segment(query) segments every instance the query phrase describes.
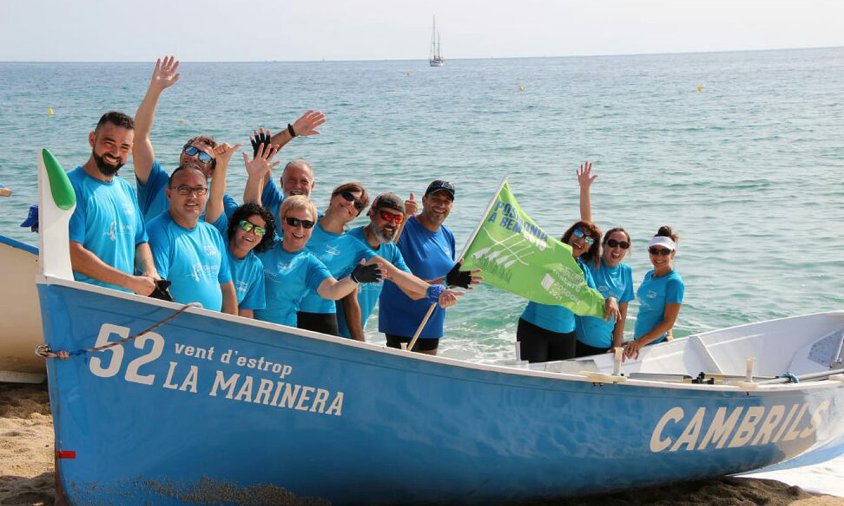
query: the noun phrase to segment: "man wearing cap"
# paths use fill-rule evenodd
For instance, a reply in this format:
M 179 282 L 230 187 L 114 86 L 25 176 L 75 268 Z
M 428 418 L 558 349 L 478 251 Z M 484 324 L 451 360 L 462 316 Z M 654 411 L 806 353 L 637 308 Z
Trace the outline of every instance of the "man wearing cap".
M 6 187 L 4 184 L 0 183 L 0 196 L 4 197 L 8 197 L 12 195 L 12 189 Z
M 135 119 L 138 138 L 133 150 L 134 169 L 137 180 L 138 198 L 146 222 L 168 209 L 168 202 L 165 193 L 169 180 L 169 176 L 156 159 L 150 135 L 160 94 L 179 80 L 180 75 L 178 71 L 180 63 L 171 56 L 157 60 L 156 65 L 145 96 L 136 113 Z M 209 179 L 213 177 L 216 164 L 214 148 L 217 144 L 215 140 L 208 136 L 196 136 L 187 141 L 182 150 L 179 160 L 179 166 L 191 166 L 200 170 Z M 273 143 L 279 148 L 283 146 L 295 136 L 313 135 L 317 133 L 315 128 L 324 122 L 324 115 L 309 110 L 292 125 L 273 137 Z M 224 195 L 224 205 L 226 216 L 230 215 L 238 205 L 235 199 L 228 195 Z
M 69 173 L 68 177 L 75 191 L 77 204 L 69 223 L 70 255 L 75 280 L 145 295 L 152 293 L 158 276 L 147 242 L 147 235 L 135 194 L 129 183 L 120 177 L 115 177 L 118 171 L 128 160 L 134 137 L 134 123 L 132 118 L 122 113 L 112 111 L 104 114 L 89 137 L 92 152 L 87 162 Z M 137 269 L 142 275 L 134 275 Z
M 468 288 L 481 280 L 476 271 L 459 271 L 460 263 L 455 263 L 455 240 L 453 234 L 443 223 L 451 211 L 456 190 L 449 181 L 435 180 L 428 187 L 422 199 L 422 213 L 408 219 L 397 244 L 406 264 L 414 275 L 431 283 Z M 386 281 L 380 298 L 379 331 L 385 333 L 388 347 L 400 348 L 402 343 L 409 343 L 431 305 L 427 300 L 411 300 L 392 282 Z M 435 356 L 440 338 L 443 336 L 445 309 L 435 308 L 429 320 L 422 330 L 414 350 Z
M 425 299 L 430 303 L 437 302 L 444 308 L 455 304 L 462 292 L 447 291 L 441 284 L 431 285 L 413 275 L 405 263 L 401 253 L 394 242 L 398 230 L 405 217 L 405 205 L 395 193 L 385 193 L 376 197 L 369 210 L 370 224 L 350 230 L 349 234 L 364 243 L 375 254 L 386 260 L 384 277 L 396 284 L 401 291 L 413 300 Z M 383 285 L 375 283 L 359 285 L 357 292 L 350 294 L 337 303 L 337 316 L 340 335 L 349 338 L 364 341 L 364 331 L 367 321 L 379 299 Z

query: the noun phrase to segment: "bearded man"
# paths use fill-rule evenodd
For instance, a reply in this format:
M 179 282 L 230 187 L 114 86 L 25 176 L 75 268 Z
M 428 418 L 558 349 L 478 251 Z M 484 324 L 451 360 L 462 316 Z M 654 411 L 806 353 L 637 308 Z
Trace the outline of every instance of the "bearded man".
M 147 235 L 135 192 L 129 183 L 120 177 L 115 177 L 122 166 L 127 162 L 132 150 L 134 135 L 134 120 L 124 113 L 111 111 L 104 114 L 88 137 L 92 152 L 87 162 L 67 174 L 75 191 L 77 205 L 69 223 L 71 263 L 76 280 L 147 296 L 155 290 L 155 280 L 159 279 L 147 241 Z
M 383 193 L 375 198 L 368 213 L 370 220 L 368 225 L 352 229 L 347 233 L 363 242 L 374 253 L 386 261 L 385 279 L 389 279 L 402 292 L 412 300 L 426 299 L 428 304 L 438 302 L 441 308 L 451 307 L 463 293 L 450 290 L 439 284 L 431 285 L 411 273 L 404 260 L 401 252 L 394 242 L 405 216 L 405 205 L 395 193 Z M 384 284 L 378 283 L 360 284 L 357 290 L 337 303 L 337 317 L 340 335 L 364 342 L 364 331 L 367 321 L 379 299 Z

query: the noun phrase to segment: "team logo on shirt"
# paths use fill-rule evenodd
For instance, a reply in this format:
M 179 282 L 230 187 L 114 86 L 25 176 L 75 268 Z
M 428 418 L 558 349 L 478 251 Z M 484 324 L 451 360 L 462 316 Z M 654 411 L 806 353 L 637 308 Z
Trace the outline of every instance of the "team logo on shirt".
M 205 247 L 205 254 L 212 257 L 217 255 L 218 251 L 215 245 L 213 244 L 206 244 Z
M 336 256 L 340 255 L 340 251 L 334 246 L 330 246 L 326 247 L 324 255 L 327 256 Z

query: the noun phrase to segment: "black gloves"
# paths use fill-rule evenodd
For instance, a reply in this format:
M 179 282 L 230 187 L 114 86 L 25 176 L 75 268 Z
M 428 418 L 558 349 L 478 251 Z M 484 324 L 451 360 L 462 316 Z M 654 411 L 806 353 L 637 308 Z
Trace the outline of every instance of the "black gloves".
M 382 278 L 382 274 L 380 269 L 377 264 L 363 265 L 358 264 L 349 276 L 355 283 L 371 283 L 380 281 Z
M 262 143 L 265 147 L 271 146 L 272 141 L 271 136 L 267 133 L 262 131 L 254 135 L 250 139 L 253 149 L 253 158 L 257 157 L 257 153 L 260 146 Z
M 154 298 L 155 298 L 167 301 L 173 301 L 172 295 L 170 294 L 169 289 L 171 283 L 169 280 L 157 279 L 155 281 L 155 288 L 153 292 L 148 296 Z
M 449 286 L 457 286 L 466 289 L 468 289 L 472 281 L 471 272 L 469 271 L 461 271 L 460 268 L 463 263 L 456 263 L 446 276 L 446 284 Z

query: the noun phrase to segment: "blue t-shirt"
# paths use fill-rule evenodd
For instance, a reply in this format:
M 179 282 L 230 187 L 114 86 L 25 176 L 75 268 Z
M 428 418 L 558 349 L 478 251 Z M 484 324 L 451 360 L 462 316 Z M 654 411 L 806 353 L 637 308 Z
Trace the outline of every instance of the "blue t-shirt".
M 614 297 L 620 304 L 634 299 L 632 271 L 629 265 L 622 263 L 613 268 L 608 266 L 601 260 L 600 266 L 596 268 L 592 262 L 586 264 L 589 271 L 593 278 L 597 289 L 605 298 Z M 595 316 L 576 316 L 576 332 L 577 340 L 583 343 L 596 348 L 608 348 L 612 346 L 613 338 L 613 331 L 616 323 L 614 318 L 609 322 Z
M 143 214 L 144 221 L 148 222 L 159 215 L 164 211 L 169 209 L 169 202 L 165 192 L 169 183 L 169 176 L 167 172 L 163 170 L 158 161 L 154 161 L 148 178 L 146 184 L 142 184 L 136 179 L 138 198 L 140 208 Z M 230 216 L 238 206 L 237 202 L 228 194 L 224 194 L 223 199 L 225 215 Z M 202 215 L 204 218 L 204 209 Z
M 324 264 L 335 279 L 340 279 L 350 273 L 362 258 L 367 260 L 375 255 L 369 247 L 356 238 L 344 232 L 339 234 L 326 231 L 321 224 L 317 223 L 310 238 L 307 243 L 307 248 Z M 322 298 L 315 290 L 310 290 L 300 304 L 299 311 L 309 313 L 332 314 L 336 312 L 335 301 Z
M 277 323 L 293 327 L 297 325 L 297 313 L 300 303 L 309 290 L 316 291 L 321 283 L 332 275 L 325 265 L 306 249 L 291 253 L 283 249 L 281 240 L 277 238 L 272 248 L 257 255 L 263 266 L 265 281 L 266 307 L 255 311 L 255 319 Z
M 645 276 L 637 291 L 637 298 L 639 302 L 639 309 L 634 330 L 634 339 L 649 333 L 653 328 L 664 320 L 665 303 L 682 303 L 684 294 L 684 283 L 677 271 L 671 271 L 668 275 L 657 278 L 653 276 L 654 272 L 650 270 Z M 664 340 L 668 332 L 666 332 L 650 344 L 655 344 Z
M 111 182 L 103 182 L 88 175 L 80 165 L 68 174 L 76 195 L 77 205 L 69 223 L 69 235 L 70 240 L 81 244 L 105 263 L 120 271 L 132 275 L 135 271 L 135 261 L 136 247 L 140 244 L 147 242 L 147 235 L 135 195 L 130 184 L 119 176 L 115 176 Z M 97 280 L 74 271 L 74 278 L 79 281 L 125 291 L 129 291 L 124 288 Z
M 363 226 L 351 230 L 347 233 L 356 238 L 369 248 L 372 253 L 379 256 L 400 270 L 410 272 L 396 244 L 392 242 L 384 244 L 380 244 L 377 250 L 373 250 L 368 244 Z M 367 321 L 379 299 L 383 287 L 383 283 L 366 283 L 358 285 L 358 300 L 361 312 L 362 327 L 365 329 Z M 342 300 L 336 302 L 338 328 L 341 336 L 350 338 L 351 334 L 346 321 Z
M 220 311 L 222 307 L 222 296 L 221 285 L 232 280 L 224 242 L 218 231 L 212 225 L 200 220 L 192 231 L 182 227 L 173 220 L 169 212 L 164 212 L 148 223 L 149 241 L 156 267 L 160 276 L 172 282 L 170 291 L 175 301 L 182 303 L 199 302 L 206 309 Z
M 451 231 L 444 225 L 435 233 L 422 226 L 413 215 L 407 221 L 397 245 L 411 273 L 424 280 L 429 280 L 444 277 L 455 264 L 455 240 Z M 405 337 L 413 336 L 432 303 L 425 298 L 415 301 L 406 296 L 394 283 L 385 280 L 380 299 L 379 332 Z M 437 305 L 431 317 L 419 337 L 436 339 L 443 337 L 445 310 Z
M 265 283 L 262 263 L 251 250 L 243 259 L 238 259 L 232 254 L 231 250 L 227 248 L 228 257 L 232 278 L 237 296 L 238 306 L 239 309 L 249 309 L 254 310 L 266 308 L 265 293 Z
M 576 325 L 575 318 L 575 314 L 569 309 L 559 305 L 550 305 L 542 304 L 531 301 L 527 305 L 522 314 L 521 318 L 537 326 L 547 330 L 559 333 L 569 333 L 574 331 Z M 589 270 L 585 263 L 579 257 L 576 260 L 584 274 L 587 285 L 592 288 L 596 288 L 595 283 Z
M 229 246 L 228 235 L 228 218 L 224 212 L 213 225 L 217 229 L 224 241 L 226 247 L 232 279 L 236 292 L 239 309 L 263 309 L 265 305 L 265 290 L 263 266 L 252 250 L 242 259 L 235 258 Z

